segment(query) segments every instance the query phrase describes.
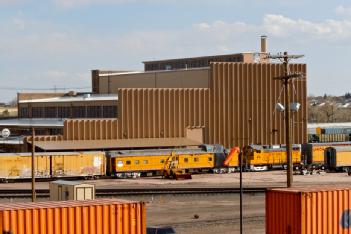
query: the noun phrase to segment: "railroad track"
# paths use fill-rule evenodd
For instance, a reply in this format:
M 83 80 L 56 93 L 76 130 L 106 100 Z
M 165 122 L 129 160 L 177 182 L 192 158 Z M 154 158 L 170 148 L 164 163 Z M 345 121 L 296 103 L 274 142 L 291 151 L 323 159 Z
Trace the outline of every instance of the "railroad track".
M 143 188 L 141 189 L 96 189 L 96 197 L 117 196 L 153 195 L 168 195 L 205 194 L 221 194 L 240 193 L 240 188 L 157 188 L 149 189 Z M 28 189 L 6 189 L 4 190 L 0 190 L 0 198 L 30 198 L 32 195 L 32 191 Z M 266 188 L 244 188 L 243 192 L 247 194 L 250 193 L 264 193 L 266 190 Z M 36 192 L 36 196 L 42 198 L 49 197 L 49 189 L 37 189 Z

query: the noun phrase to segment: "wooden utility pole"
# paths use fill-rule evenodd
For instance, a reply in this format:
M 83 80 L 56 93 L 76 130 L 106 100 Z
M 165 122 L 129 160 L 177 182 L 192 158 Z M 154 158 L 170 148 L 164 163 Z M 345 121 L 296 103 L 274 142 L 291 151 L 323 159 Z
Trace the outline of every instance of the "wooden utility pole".
M 289 62 L 291 59 L 295 59 L 303 57 L 303 55 L 289 55 L 285 51 L 284 54 L 274 55 L 268 55 L 268 58 L 277 59 L 283 62 L 284 68 L 284 76 L 278 77 L 273 78 L 278 79 L 282 81 L 284 85 L 285 93 L 285 133 L 287 158 L 287 187 L 292 187 L 293 181 L 293 169 L 292 154 L 291 131 L 290 105 L 290 84 L 292 79 L 297 78 L 301 78 L 305 75 L 301 73 L 291 73 L 289 70 Z
M 32 127 L 32 153 L 31 158 L 32 163 L 31 168 L 32 186 L 32 202 L 35 202 L 36 198 L 35 183 L 35 139 L 34 141 L 35 135 L 35 129 L 36 128 Z

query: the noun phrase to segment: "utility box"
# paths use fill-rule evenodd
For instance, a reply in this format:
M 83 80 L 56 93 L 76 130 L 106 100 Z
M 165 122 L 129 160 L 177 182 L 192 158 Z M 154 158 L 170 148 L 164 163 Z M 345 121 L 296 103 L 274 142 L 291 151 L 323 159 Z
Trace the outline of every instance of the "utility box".
M 90 200 L 95 199 L 95 186 L 91 184 L 88 184 L 82 183 L 78 181 L 70 181 L 58 180 L 56 181 L 50 182 L 49 188 L 50 192 L 50 200 L 53 201 L 77 200 Z

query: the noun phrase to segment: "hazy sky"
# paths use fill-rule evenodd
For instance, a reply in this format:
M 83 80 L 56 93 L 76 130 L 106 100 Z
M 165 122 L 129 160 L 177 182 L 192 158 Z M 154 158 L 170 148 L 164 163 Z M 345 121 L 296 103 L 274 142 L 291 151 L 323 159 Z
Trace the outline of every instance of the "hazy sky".
M 305 58 L 298 61 L 308 63 L 308 93 L 316 95 L 328 94 L 341 95 L 350 91 L 351 55 L 351 2 L 334 0 L 248 0 L 242 1 L 230 0 L 49 0 L 0 0 L 0 101 L 10 101 L 19 91 L 61 88 L 71 89 L 76 88 L 80 91 L 90 90 L 91 83 L 90 69 L 143 69 L 142 61 L 147 60 L 244 52 L 256 52 L 260 50 L 259 36 L 263 34 L 268 36 L 268 47 L 270 52 L 288 51 L 297 54 L 305 54 Z

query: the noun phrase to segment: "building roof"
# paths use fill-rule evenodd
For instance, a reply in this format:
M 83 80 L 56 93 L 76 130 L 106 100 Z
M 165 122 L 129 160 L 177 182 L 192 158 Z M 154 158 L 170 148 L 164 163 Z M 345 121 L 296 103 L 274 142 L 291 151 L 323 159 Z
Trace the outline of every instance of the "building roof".
M 225 57 L 238 56 L 242 56 L 244 54 L 254 54 L 251 52 L 245 52 L 243 53 L 227 54 L 206 56 L 190 57 L 181 58 L 171 59 L 157 60 L 143 61 L 144 64 L 150 63 L 165 62 L 176 61 L 183 60 L 187 60 L 204 59 L 208 59 L 220 57 Z
M 107 140 L 95 140 L 61 141 L 36 141 L 35 145 L 39 148 L 46 151 L 55 150 L 78 150 L 101 149 L 112 149 L 133 148 L 162 147 L 189 146 L 193 146 L 198 145 L 203 143 L 186 138 L 140 138 L 138 139 L 129 139 Z
M 99 74 L 99 77 L 106 77 L 110 76 L 127 75 L 140 74 L 157 73 L 164 73 L 177 72 L 186 71 L 203 70 L 207 70 L 210 68 L 206 66 L 203 67 L 197 67 L 184 69 L 170 70 L 161 70 L 143 71 L 139 71 L 127 72 L 123 72 L 105 73 Z
M 4 127 L 21 128 L 27 128 L 31 127 L 40 128 L 54 127 L 59 128 L 63 128 L 64 124 L 64 119 L 39 119 L 31 118 L 33 119 L 23 118 L 18 118 L 14 119 L 6 119 L 0 120 L 0 127 Z
M 86 185 L 95 186 L 91 184 L 84 183 L 81 181 L 71 181 L 61 180 L 57 180 L 55 181 L 49 182 L 55 184 L 70 185 L 74 185 L 72 186 L 79 185 Z
M 351 122 L 344 122 L 342 123 L 311 123 L 307 124 L 307 128 L 309 129 L 321 127 L 319 128 L 351 128 Z
M 20 100 L 19 103 L 38 103 L 38 102 L 42 103 L 61 102 L 75 102 L 94 101 L 115 101 L 119 100 L 117 94 L 84 94 L 86 95 L 72 96 L 66 96 L 47 98 L 36 99 L 26 100 Z

